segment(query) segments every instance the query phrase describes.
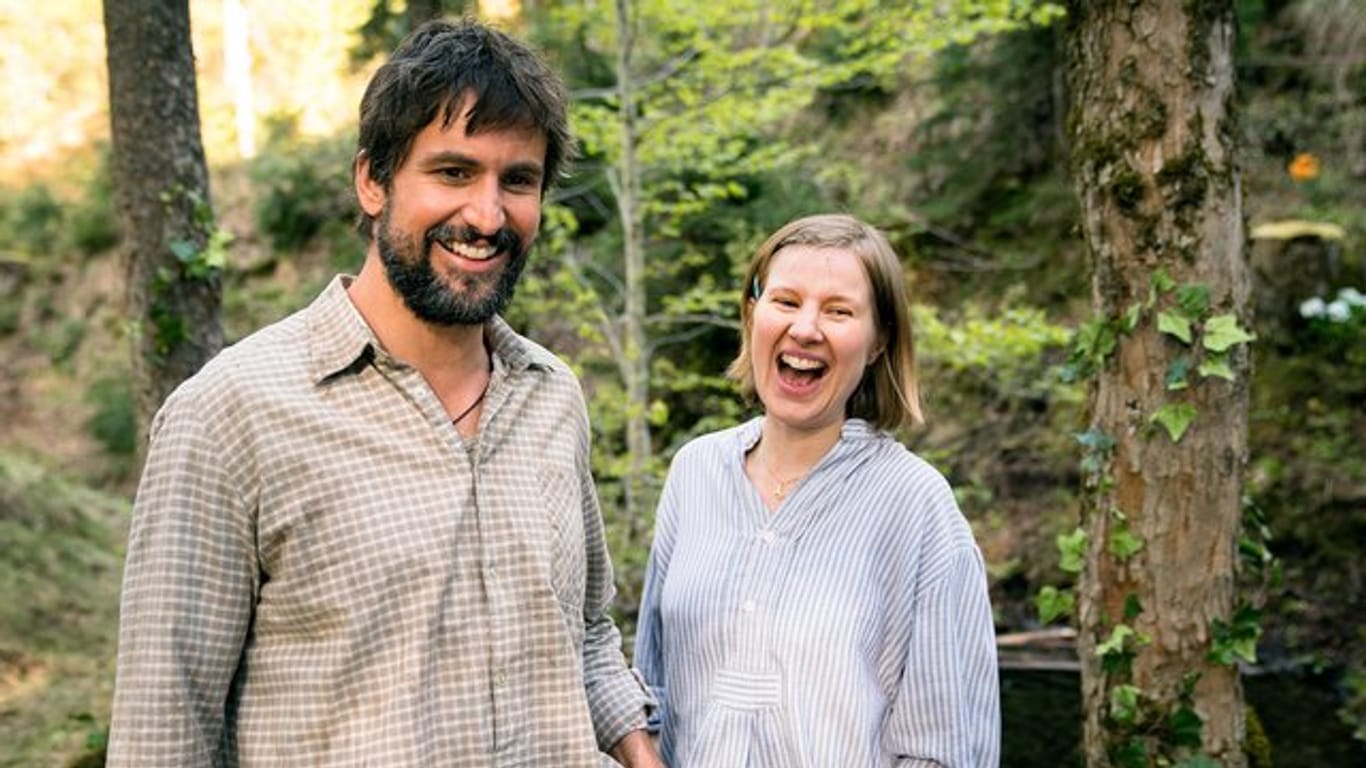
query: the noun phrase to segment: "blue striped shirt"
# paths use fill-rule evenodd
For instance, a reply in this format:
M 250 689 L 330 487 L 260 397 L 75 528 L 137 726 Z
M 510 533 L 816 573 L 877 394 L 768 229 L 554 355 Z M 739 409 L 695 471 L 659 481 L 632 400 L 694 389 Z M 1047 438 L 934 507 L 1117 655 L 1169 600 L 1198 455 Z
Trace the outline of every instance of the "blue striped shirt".
M 772 514 L 744 473 L 743 458 L 761 436 L 762 418 L 690 442 L 675 456 L 659 506 L 636 646 L 636 662 L 659 700 L 664 758 L 674 768 L 828 768 L 834 766 L 996 766 L 999 754 L 1000 716 L 994 633 L 983 560 L 944 477 L 889 436 L 854 418 L 844 423 L 840 440 Z

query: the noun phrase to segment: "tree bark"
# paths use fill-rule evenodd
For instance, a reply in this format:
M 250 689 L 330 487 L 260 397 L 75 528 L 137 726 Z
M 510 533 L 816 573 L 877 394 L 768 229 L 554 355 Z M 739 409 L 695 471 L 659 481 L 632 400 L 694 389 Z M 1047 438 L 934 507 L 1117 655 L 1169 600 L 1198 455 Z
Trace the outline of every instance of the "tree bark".
M 649 358 L 645 326 L 646 301 L 644 223 L 640 205 L 640 173 L 636 157 L 637 136 L 634 82 L 631 68 L 634 31 L 629 0 L 615 0 L 618 40 L 616 68 L 621 149 L 615 193 L 622 232 L 625 281 L 622 357 L 619 363 L 626 392 L 626 441 L 628 464 L 624 485 L 625 509 L 632 541 L 643 532 L 643 511 L 653 506 L 646 480 L 647 464 L 652 452 L 648 419 L 649 405 Z
M 126 307 L 133 324 L 133 370 L 139 429 L 144 435 L 156 410 L 173 388 L 193 373 L 222 347 L 220 271 L 206 257 L 214 228 L 206 165 L 201 139 L 188 0 L 104 0 L 104 18 L 109 76 L 113 174 L 117 204 L 126 227 Z
M 1225 766 L 1243 766 L 1243 697 L 1236 667 L 1209 662 L 1214 621 L 1228 622 L 1234 610 L 1236 562 L 1246 450 L 1249 357 L 1244 343 L 1227 356 L 1233 380 L 1194 375 L 1186 389 L 1169 387 L 1171 372 L 1208 351 L 1190 344 L 1158 330 L 1157 314 L 1170 309 L 1179 286 L 1207 286 L 1211 314 L 1232 314 L 1246 327 L 1249 285 L 1240 180 L 1234 154 L 1233 0 L 1071 0 L 1067 33 L 1073 173 L 1082 208 L 1084 235 L 1093 270 L 1093 302 L 1099 317 L 1118 329 L 1115 348 L 1093 381 L 1090 403 L 1092 429 L 1114 440 L 1082 513 L 1090 551 L 1078 587 L 1078 648 L 1081 659 L 1087 765 L 1154 765 L 1159 758 L 1202 752 Z M 1152 422 L 1153 415 L 1170 403 L 1194 407 L 1195 421 L 1177 439 Z M 1198 747 L 1173 735 L 1172 716 L 1185 705 L 1201 718 Z M 1121 624 L 1137 631 L 1123 653 L 1102 659 L 1097 652 Z M 1140 693 L 1136 716 L 1115 704 L 1119 686 L 1131 686 Z M 1115 536 L 1135 534 L 1143 547 L 1132 555 L 1116 554 Z M 1153 288 L 1159 270 L 1169 276 L 1176 289 Z

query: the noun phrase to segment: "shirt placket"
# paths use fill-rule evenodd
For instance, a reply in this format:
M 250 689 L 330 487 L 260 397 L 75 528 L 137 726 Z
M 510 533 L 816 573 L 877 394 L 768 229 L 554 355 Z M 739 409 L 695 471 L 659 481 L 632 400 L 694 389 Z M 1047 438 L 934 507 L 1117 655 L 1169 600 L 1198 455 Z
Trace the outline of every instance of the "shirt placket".
M 493 759 L 497 765 L 517 765 L 530 713 L 526 710 L 525 691 L 528 683 L 523 680 L 519 661 L 523 656 L 522 622 L 526 619 L 519 607 L 519 587 L 514 559 L 516 534 L 510 527 L 510 511 L 502 509 L 481 482 L 492 443 L 497 436 L 493 418 L 509 394 L 510 379 L 500 365 L 490 386 L 486 415 L 481 421 L 479 437 L 470 450 L 474 473 L 475 515 L 479 525 L 481 574 L 489 620 L 489 687 L 493 718 Z

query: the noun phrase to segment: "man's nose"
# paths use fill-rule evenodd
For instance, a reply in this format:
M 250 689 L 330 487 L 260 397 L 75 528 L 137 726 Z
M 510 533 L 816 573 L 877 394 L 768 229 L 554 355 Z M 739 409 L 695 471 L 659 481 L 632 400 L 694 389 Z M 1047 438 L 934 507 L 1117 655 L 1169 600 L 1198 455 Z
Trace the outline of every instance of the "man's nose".
M 482 180 L 470 188 L 471 197 L 467 202 L 462 213 L 465 224 L 487 236 L 491 236 L 505 225 L 506 219 L 502 188 L 497 179 L 492 177 Z

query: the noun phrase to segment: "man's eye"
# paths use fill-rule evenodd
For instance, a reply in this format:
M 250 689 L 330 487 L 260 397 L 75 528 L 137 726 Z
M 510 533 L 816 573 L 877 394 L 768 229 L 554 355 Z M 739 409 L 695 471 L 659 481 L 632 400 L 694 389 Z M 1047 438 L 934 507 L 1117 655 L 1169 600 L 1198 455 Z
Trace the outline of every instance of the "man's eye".
M 459 167 L 448 167 L 439 170 L 439 173 L 444 179 L 461 181 L 466 180 L 471 176 L 467 169 Z
M 505 178 L 504 183 L 508 188 L 520 190 L 536 188 L 540 180 L 530 174 L 515 174 Z

